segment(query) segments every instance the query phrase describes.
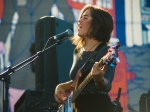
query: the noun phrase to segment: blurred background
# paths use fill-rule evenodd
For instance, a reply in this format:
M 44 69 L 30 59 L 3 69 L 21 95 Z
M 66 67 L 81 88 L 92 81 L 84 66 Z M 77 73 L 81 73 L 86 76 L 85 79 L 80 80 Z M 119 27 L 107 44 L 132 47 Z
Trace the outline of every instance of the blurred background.
M 118 38 L 121 43 L 119 50 L 119 55 L 120 63 L 117 63 L 117 66 L 111 92 L 109 94 L 112 100 L 116 100 L 118 93 L 118 89 L 122 88 L 119 101 L 123 108 L 123 112 L 140 112 L 139 106 L 139 102 L 142 94 L 147 93 L 150 89 L 150 0 L 0 0 L 0 72 L 7 70 L 7 66 L 14 66 L 25 60 L 39 51 L 43 48 L 45 43 L 49 37 L 63 32 L 67 29 L 71 29 L 75 35 L 77 28 L 77 23 L 80 11 L 84 5 L 88 4 L 92 4 L 97 5 L 107 10 L 112 16 L 114 20 L 114 29 L 112 35 L 111 41 L 113 44 Z M 59 83 L 69 80 L 69 70 L 71 66 L 72 62 L 72 54 L 74 46 L 66 38 L 60 45 L 56 46 L 49 50 L 38 59 L 15 73 L 10 75 L 11 79 L 10 81 L 9 96 L 9 100 L 10 112 L 14 112 L 15 105 L 19 100 L 25 102 L 26 98 L 20 97 L 24 94 L 25 96 L 29 95 L 28 102 L 30 97 L 33 100 L 33 104 L 40 103 L 41 100 L 39 96 L 40 94 L 42 96 L 42 100 L 46 103 L 41 105 L 45 107 L 48 105 L 51 105 L 54 101 L 53 95 L 55 86 Z M 3 84 L 1 81 L 1 89 L 0 100 L 3 96 Z M 51 39 L 50 42 L 52 44 L 55 42 Z M 33 92 L 33 96 L 32 96 L 28 94 Z M 20 106 L 15 106 L 19 110 Z M 0 102 L 2 105 L 2 99 Z M 23 105 L 21 102 L 19 105 Z M 45 101 L 47 97 L 47 101 Z

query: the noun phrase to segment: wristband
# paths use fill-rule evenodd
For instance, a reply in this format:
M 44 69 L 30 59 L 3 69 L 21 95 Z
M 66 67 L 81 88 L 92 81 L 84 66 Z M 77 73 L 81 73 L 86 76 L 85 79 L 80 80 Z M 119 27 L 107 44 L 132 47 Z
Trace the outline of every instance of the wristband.
M 100 85 L 104 83 L 104 77 L 103 80 L 100 82 L 93 82 L 97 85 L 98 83 Z

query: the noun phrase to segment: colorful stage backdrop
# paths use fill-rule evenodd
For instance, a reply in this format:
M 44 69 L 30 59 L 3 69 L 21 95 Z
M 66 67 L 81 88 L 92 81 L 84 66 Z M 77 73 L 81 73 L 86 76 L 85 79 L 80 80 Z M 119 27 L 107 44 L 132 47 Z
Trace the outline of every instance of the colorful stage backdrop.
M 43 16 L 54 16 L 57 18 L 64 20 L 68 22 L 73 23 L 74 27 L 74 32 L 76 32 L 77 26 L 77 21 L 79 16 L 79 12 L 85 4 L 92 4 L 97 5 L 108 10 L 113 17 L 115 26 L 112 35 L 112 39 L 120 39 L 121 45 L 119 53 L 120 63 L 118 63 L 111 92 L 110 93 L 111 99 L 113 100 L 117 97 L 118 89 L 122 88 L 120 99 L 121 104 L 124 110 L 123 112 L 128 112 L 126 111 L 131 110 L 134 112 L 139 112 L 139 102 L 141 94 L 146 93 L 150 90 L 150 0 L 0 0 L 0 72 L 4 71 L 7 66 L 9 65 L 13 66 L 28 58 L 31 55 L 30 48 L 35 39 L 34 29 L 35 25 L 39 18 Z M 34 90 L 35 88 L 35 74 L 32 72 L 30 64 L 24 68 L 11 76 L 11 82 L 9 91 L 10 95 L 10 111 L 13 112 L 14 105 L 23 92 L 27 89 Z M 66 78 L 60 80 L 68 80 L 68 74 L 64 74 Z

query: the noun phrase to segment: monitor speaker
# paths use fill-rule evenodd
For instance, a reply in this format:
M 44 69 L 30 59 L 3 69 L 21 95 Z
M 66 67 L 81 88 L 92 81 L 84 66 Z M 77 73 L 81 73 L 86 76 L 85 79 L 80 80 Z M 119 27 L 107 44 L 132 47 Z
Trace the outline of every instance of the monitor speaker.
M 46 104 L 45 103 L 42 99 L 44 93 L 41 91 L 34 91 L 26 90 L 19 99 L 14 106 L 14 112 L 42 112 L 43 108 Z

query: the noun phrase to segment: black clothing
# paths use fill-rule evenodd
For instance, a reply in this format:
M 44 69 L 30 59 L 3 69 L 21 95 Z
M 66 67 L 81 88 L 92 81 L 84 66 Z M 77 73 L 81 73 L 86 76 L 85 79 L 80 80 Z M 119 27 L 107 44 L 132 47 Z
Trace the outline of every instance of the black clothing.
M 113 106 L 109 97 L 107 94 L 83 94 L 85 95 L 80 95 L 77 100 L 76 103 L 78 107 L 80 110 L 80 112 L 113 112 Z
M 81 112 L 113 112 L 112 104 L 110 99 L 108 95 L 106 94 L 96 94 L 97 93 L 95 92 L 101 91 L 97 89 L 93 80 L 93 78 L 88 85 L 87 85 L 83 91 L 82 91 L 81 95 L 78 96 L 77 100 L 77 104 Z M 111 46 L 105 45 L 97 51 L 91 51 L 85 52 L 84 50 L 82 54 L 81 54 L 76 51 L 75 49 L 74 54 L 74 58 L 72 67 L 70 71 L 70 76 L 71 80 L 75 80 L 74 79 L 76 75 L 78 70 L 82 67 L 83 67 L 81 70 L 82 75 L 81 79 L 85 80 L 84 79 L 88 74 L 91 70 L 92 67 L 94 63 L 99 61 L 107 52 L 110 47 Z M 107 93 L 111 90 L 111 85 L 114 75 L 115 69 L 115 65 L 111 66 L 109 66 L 111 65 L 107 66 L 106 72 L 104 76 L 108 81 L 108 85 L 107 86 L 103 91 Z M 86 94 L 82 94 L 83 93 L 88 93 Z M 91 93 L 95 93 L 95 94 L 90 94 Z M 81 58 L 81 55 L 82 55 L 82 60 Z M 88 59 L 90 60 L 88 61 L 87 61 Z M 90 59 L 88 58 L 90 57 Z M 84 67 L 83 66 L 84 64 Z M 95 111 L 92 111 L 93 110 Z

